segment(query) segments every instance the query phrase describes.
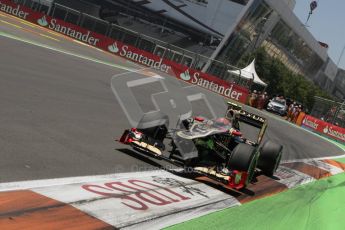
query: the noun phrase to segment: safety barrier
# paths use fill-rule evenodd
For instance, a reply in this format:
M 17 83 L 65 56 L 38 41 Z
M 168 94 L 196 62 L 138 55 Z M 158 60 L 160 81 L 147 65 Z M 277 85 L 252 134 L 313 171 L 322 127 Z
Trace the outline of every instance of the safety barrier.
M 245 103 L 249 93 L 248 89 L 233 83 L 230 83 L 214 76 L 210 75 L 176 62 L 147 51 L 135 47 L 99 33 L 94 32 L 63 20 L 50 17 L 44 13 L 37 11 L 22 5 L 20 5 L 8 0 L 0 0 L 0 10 L 4 12 L 62 34 L 90 45 L 137 63 L 174 76 L 181 80 L 207 89 L 230 99 Z
M 303 116 L 301 125 L 302 127 L 322 135 L 335 140 L 338 141 L 345 143 L 345 128 L 343 128 L 333 125 L 332 124 L 316 118 L 309 115 L 305 115 Z

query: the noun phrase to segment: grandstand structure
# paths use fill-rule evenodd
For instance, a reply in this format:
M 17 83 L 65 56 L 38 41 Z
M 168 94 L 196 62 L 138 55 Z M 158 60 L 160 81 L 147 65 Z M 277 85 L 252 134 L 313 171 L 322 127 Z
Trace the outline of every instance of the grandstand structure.
M 260 47 L 264 47 L 269 55 L 279 59 L 294 73 L 302 75 L 336 97 L 342 100 L 345 96 L 345 92 L 336 85 L 339 81 L 338 67 L 328 55 L 328 46 L 318 41 L 308 30 L 293 12 L 295 0 L 173 0 L 76 0 L 72 1 L 64 0 L 40 0 L 40 4 L 47 5 L 41 9 L 55 17 L 76 23 L 85 27 L 146 50 L 160 56 L 200 70 L 226 80 L 230 79 L 229 70 L 234 69 L 243 56 L 254 51 Z M 16 0 L 19 2 L 34 2 L 39 0 Z

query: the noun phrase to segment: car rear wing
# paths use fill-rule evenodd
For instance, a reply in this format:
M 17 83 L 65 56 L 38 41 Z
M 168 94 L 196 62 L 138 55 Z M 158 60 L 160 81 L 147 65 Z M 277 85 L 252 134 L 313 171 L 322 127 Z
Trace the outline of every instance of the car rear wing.
M 226 117 L 230 119 L 232 119 L 231 115 L 229 114 L 235 114 L 233 113 L 240 114 L 238 118 L 240 122 L 243 122 L 250 125 L 260 129 L 259 135 L 258 136 L 257 143 L 260 144 L 262 140 L 266 130 L 267 126 L 267 122 L 266 118 L 257 115 L 244 110 L 243 110 L 241 106 L 235 103 L 229 102 L 227 102 L 228 106 Z

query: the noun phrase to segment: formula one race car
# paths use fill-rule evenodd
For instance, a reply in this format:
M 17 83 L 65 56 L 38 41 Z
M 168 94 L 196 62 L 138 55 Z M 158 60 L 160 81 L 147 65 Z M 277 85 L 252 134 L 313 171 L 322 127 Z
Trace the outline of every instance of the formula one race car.
M 262 140 L 267 127 L 266 119 L 243 110 L 238 105 L 229 102 L 227 111 L 225 117 L 216 119 L 208 119 L 201 117 L 193 117 L 185 120 L 179 121 L 176 129 L 168 129 L 169 125 L 169 121 L 168 117 L 162 114 L 146 115 L 140 121 L 138 127 L 127 130 L 125 130 L 119 142 L 130 145 L 133 149 L 152 157 L 167 161 L 174 164 L 193 171 L 194 173 L 204 175 L 216 183 L 220 183 L 228 188 L 235 189 L 241 189 L 247 186 L 252 180 L 257 171 L 272 177 L 280 162 L 282 154 L 282 146 L 272 142 L 268 141 L 261 145 Z M 251 141 L 243 137 L 239 127 L 241 122 L 245 123 L 260 129 L 258 137 L 256 141 Z

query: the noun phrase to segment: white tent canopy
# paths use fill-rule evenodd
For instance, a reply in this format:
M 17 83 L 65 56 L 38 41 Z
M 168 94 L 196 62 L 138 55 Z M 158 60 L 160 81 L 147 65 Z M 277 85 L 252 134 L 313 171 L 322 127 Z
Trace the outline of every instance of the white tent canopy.
M 243 78 L 250 79 L 252 79 L 254 83 L 261 85 L 266 87 L 268 85 L 260 79 L 255 70 L 255 58 L 248 66 L 241 70 L 229 70 L 230 73 L 235 74 Z

